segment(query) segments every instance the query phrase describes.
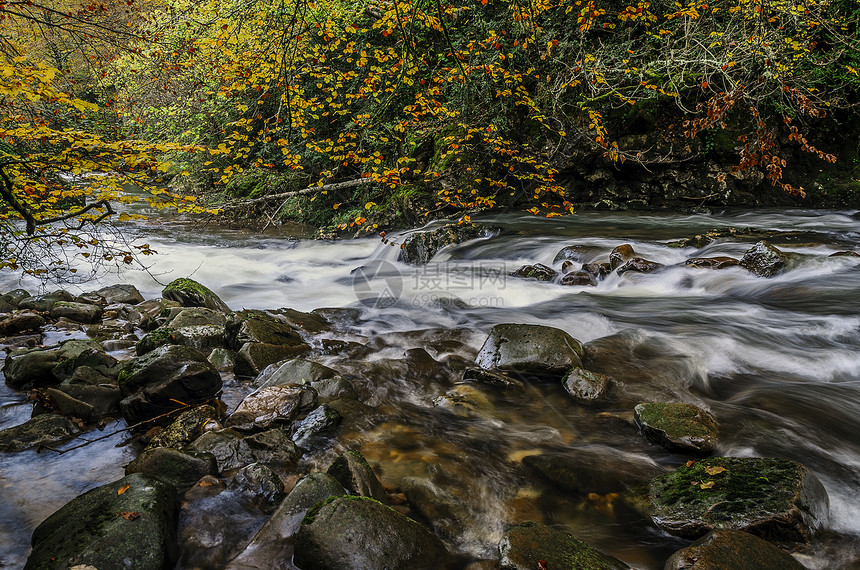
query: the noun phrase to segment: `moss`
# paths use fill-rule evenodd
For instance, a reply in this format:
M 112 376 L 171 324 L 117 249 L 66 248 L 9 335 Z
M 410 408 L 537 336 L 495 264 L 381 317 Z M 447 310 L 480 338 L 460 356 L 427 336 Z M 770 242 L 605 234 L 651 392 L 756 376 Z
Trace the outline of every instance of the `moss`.
M 710 417 L 697 407 L 685 404 L 655 402 L 637 405 L 636 410 L 641 422 L 651 427 L 664 431 L 670 436 L 680 435 L 701 436 L 710 436 L 717 427 Z
M 191 279 L 185 278 L 178 278 L 165 287 L 164 292 L 180 291 L 203 296 L 212 294 L 211 290 L 199 283 Z

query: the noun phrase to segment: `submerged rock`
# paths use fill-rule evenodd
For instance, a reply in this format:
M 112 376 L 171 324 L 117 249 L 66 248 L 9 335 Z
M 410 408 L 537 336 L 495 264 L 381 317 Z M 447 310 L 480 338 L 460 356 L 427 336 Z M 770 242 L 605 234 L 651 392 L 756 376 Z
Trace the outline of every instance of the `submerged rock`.
M 422 517 L 431 524 L 433 529 L 446 538 L 454 538 L 461 534 L 464 527 L 472 517 L 464 505 L 452 495 L 428 479 L 415 477 L 406 477 L 401 482 L 401 487 L 409 502 Z
M 739 260 L 731 257 L 721 256 L 716 257 L 706 258 L 690 258 L 685 261 L 685 265 L 699 268 L 716 269 L 723 269 L 729 267 L 735 266 L 739 264 Z
M 63 416 L 52 414 L 44 414 L 35 417 L 19 425 L 9 428 L 0 431 L 0 451 L 20 451 L 43 445 L 53 446 L 63 442 L 80 433 L 80 428 L 71 420 Z
M 739 263 L 740 266 L 761 277 L 772 277 L 788 270 L 790 258 L 789 255 L 776 248 L 766 241 L 760 241 L 744 254 Z
M 745 531 L 769 540 L 806 542 L 815 532 L 826 524 L 829 514 L 829 500 L 825 489 L 816 476 L 801 464 L 785 459 L 714 457 L 682 467 L 653 479 L 650 484 L 649 497 L 652 504 L 652 519 L 657 526 L 670 533 L 687 538 L 698 538 L 715 529 L 731 529 Z
M 284 497 L 284 484 L 278 475 L 263 463 L 252 463 L 240 469 L 235 475 L 229 487 L 233 489 L 238 489 L 260 502 L 271 505 L 277 505 Z
M 524 324 L 502 324 L 494 326 L 476 358 L 476 364 L 483 369 L 521 373 L 527 375 L 560 377 L 569 369 L 581 366 L 582 346 L 578 341 L 562 330 L 547 326 Z
M 414 265 L 422 265 L 428 263 L 439 251 L 445 247 L 474 239 L 492 237 L 498 233 L 498 229 L 476 224 L 449 224 L 430 231 L 412 233 L 404 240 L 399 258 L 402 262 Z
M 803 570 L 805 566 L 776 546 L 749 533 L 727 530 L 716 530 L 709 533 L 689 546 L 674 553 L 665 563 L 664 570 L 721 570 L 725 569 L 740 570 Z
M 166 286 L 161 295 L 166 299 L 175 301 L 186 307 L 204 307 L 225 313 L 231 312 L 229 307 L 213 292 L 203 285 L 191 279 L 181 278 L 173 281 Z
M 527 522 L 514 527 L 506 532 L 499 544 L 500 561 L 499 566 L 500 570 L 534 570 L 541 567 L 540 562 L 545 562 L 542 567 L 548 569 L 606 570 L 626 570 L 630 567 L 615 558 L 604 554 L 566 532 L 539 523 Z
M 314 507 L 305 517 L 295 539 L 295 564 L 304 570 L 357 570 L 361 569 L 436 570 L 443 567 L 446 554 L 445 548 L 439 539 L 416 522 L 399 513 L 393 509 L 366 497 L 345 496 L 330 499 Z
M 117 481 L 94 489 L 74 499 L 50 516 L 37 527 L 32 536 L 33 549 L 24 570 L 84 568 L 110 569 L 133 568 L 137 570 L 162 570 L 173 567 L 177 555 L 176 534 L 179 507 L 174 487 L 159 480 L 135 473 Z
M 634 409 L 635 421 L 648 441 L 662 446 L 671 451 L 701 455 L 709 455 L 716 448 L 718 427 L 716 420 L 710 413 L 694 405 L 683 403 L 666 403 L 653 402 L 637 404 Z

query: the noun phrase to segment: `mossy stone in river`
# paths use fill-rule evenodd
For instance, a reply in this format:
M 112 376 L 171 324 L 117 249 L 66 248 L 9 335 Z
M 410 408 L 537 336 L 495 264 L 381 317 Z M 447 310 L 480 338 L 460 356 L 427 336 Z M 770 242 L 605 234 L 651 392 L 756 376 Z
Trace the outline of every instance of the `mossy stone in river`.
M 761 277 L 772 277 L 788 270 L 790 266 L 791 256 L 783 252 L 766 241 L 762 240 L 757 243 L 743 255 L 739 263 L 740 266 Z
M 391 508 L 367 497 L 345 496 L 331 498 L 317 505 L 307 513 L 296 536 L 294 561 L 296 565 L 304 570 L 356 570 L 363 569 L 436 570 L 444 567 L 446 552 L 440 540 L 416 522 Z
M 686 538 L 698 538 L 715 529 L 730 529 L 746 531 L 771 541 L 793 541 L 806 542 L 813 533 L 825 525 L 828 518 L 829 502 L 826 491 L 816 476 L 801 464 L 786 459 L 762 458 L 712 457 L 677 469 L 673 472 L 656 477 L 650 481 L 649 496 L 652 506 L 651 517 L 655 524 L 667 532 Z
M 663 570 L 804 570 L 804 566 L 791 556 L 776 546 L 755 536 L 744 532 L 725 530 L 716 530 L 709 533 L 689 546 L 674 553 L 666 562 Z
M 713 452 L 717 442 L 718 425 L 714 417 L 706 411 L 694 405 L 683 403 L 669 403 L 652 402 L 637 404 L 634 409 L 634 417 L 642 432 L 643 436 L 651 442 L 662 446 L 671 451 L 701 455 L 708 455 Z
M 541 561 L 545 561 L 545 568 L 552 569 L 600 570 L 627 570 L 629 566 L 617 559 L 602 553 L 582 541 L 563 531 L 545 525 L 527 521 L 507 531 L 499 543 L 500 563 L 500 570 L 535 570 Z
M 213 292 L 209 288 L 191 279 L 181 278 L 173 281 L 166 286 L 161 295 L 166 299 L 176 301 L 185 307 L 204 307 L 225 313 L 230 312 L 229 307 Z
M 430 231 L 413 233 L 404 240 L 399 259 L 403 262 L 414 265 L 422 265 L 427 263 L 442 249 L 450 245 L 458 244 L 469 240 L 490 237 L 498 233 L 498 229 L 476 224 L 449 224 Z
M 543 264 L 536 264 L 523 266 L 511 273 L 512 276 L 531 279 L 535 279 L 539 281 L 550 282 L 554 280 L 559 274 L 553 269 Z

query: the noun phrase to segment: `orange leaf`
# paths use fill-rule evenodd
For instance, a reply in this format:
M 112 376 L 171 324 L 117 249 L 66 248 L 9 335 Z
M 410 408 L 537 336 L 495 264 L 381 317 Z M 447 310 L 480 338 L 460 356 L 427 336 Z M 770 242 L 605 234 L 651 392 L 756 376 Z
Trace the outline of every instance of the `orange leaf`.
M 121 495 L 123 494 L 130 489 L 130 485 L 128 484 L 125 485 L 117 490 L 117 495 Z
M 119 514 L 126 520 L 135 520 L 141 516 L 141 512 L 131 512 L 124 511 Z

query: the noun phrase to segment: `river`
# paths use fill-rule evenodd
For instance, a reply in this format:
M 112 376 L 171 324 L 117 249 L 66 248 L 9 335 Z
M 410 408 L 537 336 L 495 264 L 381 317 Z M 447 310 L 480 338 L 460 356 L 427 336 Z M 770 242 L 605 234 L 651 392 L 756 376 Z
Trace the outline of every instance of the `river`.
M 164 283 L 188 276 L 212 288 L 232 309 L 288 307 L 303 311 L 326 307 L 358 309 L 332 336 L 377 347 L 361 365 L 324 358 L 323 363 L 363 376 L 374 374 L 388 382 L 368 382 L 362 388 L 375 391 L 367 402 L 386 413 L 387 421 L 352 434 L 386 486 L 396 487 L 401 477 L 439 471 L 472 515 L 452 545 L 466 556 L 489 559 L 506 523 L 538 519 L 555 524 L 639 569 L 659 569 L 668 555 L 688 542 L 670 537 L 639 516 L 609 504 L 578 499 L 524 481 L 512 458 L 539 449 L 604 445 L 647 455 L 665 465 L 677 465 L 680 458 L 650 445 L 613 415 L 630 409 L 589 408 L 573 403 L 560 386 L 530 386 L 516 395 L 481 392 L 482 410 L 475 416 L 459 417 L 432 403 L 457 383 L 457 378 L 401 379 L 392 363 L 407 349 L 430 345 L 435 359 L 473 358 L 489 330 L 496 323 L 535 323 L 561 328 L 584 343 L 615 335 L 637 361 L 617 364 L 618 380 L 633 390 L 622 402 L 643 398 L 697 403 L 713 412 L 721 425 L 717 455 L 779 457 L 800 461 L 817 474 L 831 498 L 830 529 L 794 555 L 810 569 L 856 568 L 860 558 L 860 293 L 860 258 L 828 256 L 836 251 L 860 251 L 860 220 L 852 211 L 765 211 L 710 214 L 588 212 L 552 219 L 513 215 L 485 216 L 478 221 L 503 229 L 497 237 L 472 241 L 443 251 L 426 266 L 412 267 L 397 261 L 403 234 L 338 241 L 300 240 L 178 220 L 136 224 L 157 254 L 148 271 L 111 272 L 81 291 L 117 282 L 134 283 L 146 298 L 159 297 Z M 0 567 L 17 568 L 27 556 L 31 530 L 48 514 L 84 490 L 117 478 L 133 455 L 118 436 L 62 456 L 31 452 L 0 454 Z M 604 259 L 615 246 L 629 242 L 639 255 L 669 267 L 657 273 L 612 275 L 594 287 L 571 287 L 511 277 L 508 273 L 527 263 L 551 264 L 560 248 L 576 244 L 588 260 Z M 771 242 L 782 250 L 801 254 L 799 266 L 774 278 L 760 278 L 739 267 L 711 271 L 683 266 L 687 257 L 742 256 L 755 240 L 721 239 L 702 247 L 670 248 L 668 242 L 728 226 L 792 232 Z M 0 387 L 0 429 L 24 420 L 30 412 L 23 395 Z M 392 433 L 407 433 L 417 444 L 398 451 L 387 446 Z M 16 276 L 2 274 L 0 291 L 20 286 Z

